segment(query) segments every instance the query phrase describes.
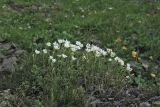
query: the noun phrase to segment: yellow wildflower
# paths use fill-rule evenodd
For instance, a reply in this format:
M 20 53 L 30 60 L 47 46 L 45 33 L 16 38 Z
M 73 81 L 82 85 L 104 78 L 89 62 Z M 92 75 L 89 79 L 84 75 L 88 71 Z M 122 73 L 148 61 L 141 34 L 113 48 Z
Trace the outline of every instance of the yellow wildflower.
M 138 53 L 136 51 L 132 51 L 132 57 L 134 58 L 138 58 Z

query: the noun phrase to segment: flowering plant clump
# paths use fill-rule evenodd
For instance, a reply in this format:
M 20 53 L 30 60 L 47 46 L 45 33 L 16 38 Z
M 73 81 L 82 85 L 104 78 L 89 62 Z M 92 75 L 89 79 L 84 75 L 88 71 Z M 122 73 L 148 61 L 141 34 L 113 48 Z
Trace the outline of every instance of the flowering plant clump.
M 113 50 L 108 48 L 104 49 L 92 44 L 83 44 L 79 41 L 76 41 L 74 44 L 67 40 L 61 39 L 57 39 L 59 40 L 52 42 L 54 43 L 48 42 L 39 48 L 34 50 L 33 57 L 33 65 L 32 69 L 33 75 L 35 75 L 39 83 L 43 88 L 47 94 L 47 98 L 50 106 L 53 106 L 53 103 L 57 101 L 61 101 L 68 102 L 68 100 L 72 101 L 73 100 L 81 100 L 84 98 L 84 94 L 89 91 L 90 87 L 94 84 L 98 85 L 98 87 L 104 88 L 109 86 L 110 85 L 114 85 L 119 88 L 127 82 L 126 79 L 129 79 L 128 74 L 133 70 L 130 64 L 123 61 L 122 58 L 118 57 L 114 51 L 113 53 Z
M 129 63 L 125 63 L 121 58 L 117 56 L 115 52 L 113 52 L 113 50 L 108 48 L 105 50 L 104 50 L 97 46 L 89 43 L 84 46 L 80 41 L 76 41 L 75 45 L 74 43 L 73 45 L 70 41 L 62 39 L 57 39 L 59 40 L 52 43 L 47 41 L 46 46 L 44 49 L 36 49 L 35 52 L 36 55 L 45 54 L 46 57 L 48 57 L 48 60 L 51 60 L 51 63 L 55 63 L 58 60 L 62 60 L 58 58 L 64 58 L 64 59 L 68 58 L 68 60 L 74 61 L 79 59 L 77 58 L 80 57 L 86 59 L 87 61 L 86 57 L 90 55 L 90 53 L 94 54 L 96 58 L 101 57 L 106 58 L 106 60 L 111 61 L 109 62 L 115 61 L 124 68 L 128 71 L 130 72 L 134 69 L 132 69 L 130 64 Z M 79 56 L 78 55 L 81 53 L 82 56 Z M 67 51 L 68 49 L 68 53 Z

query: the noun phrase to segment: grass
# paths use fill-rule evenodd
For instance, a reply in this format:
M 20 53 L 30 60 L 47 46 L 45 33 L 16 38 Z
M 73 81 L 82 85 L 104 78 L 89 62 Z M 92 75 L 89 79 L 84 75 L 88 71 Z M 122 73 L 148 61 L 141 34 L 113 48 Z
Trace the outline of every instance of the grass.
M 23 9 L 19 8 L 16 12 L 14 9 L 10 8 L 10 4 L 12 4 L 12 1 L 7 1 L 7 0 L 0 3 L 1 7 L 6 6 L 5 8 L 1 9 L 1 23 L 0 32 L 1 36 L 11 39 L 20 44 L 25 48 L 30 48 L 27 46 L 33 44 L 33 38 L 40 37 L 44 38 L 46 42 L 47 39 L 60 38 L 66 38 L 79 40 L 87 42 L 94 41 L 100 41 L 103 46 L 111 47 L 120 52 L 118 53 L 123 54 L 121 48 L 123 45 L 130 49 L 142 47 L 148 51 L 142 54 L 149 56 L 153 54 L 156 59 L 160 53 L 158 52 L 153 53 L 155 49 L 157 49 L 160 43 L 159 28 L 159 13 L 158 15 L 159 9 L 159 2 L 140 1 L 139 0 L 129 1 L 116 1 L 118 0 L 109 1 L 105 0 L 97 1 L 88 0 L 87 2 L 82 0 L 82 1 L 73 2 L 72 0 L 66 1 L 62 0 L 55 3 L 48 0 L 44 2 L 45 1 L 38 1 L 38 2 L 34 0 L 26 2 L 24 1 L 16 1 L 17 5 L 22 5 Z M 115 40 L 120 37 L 122 40 L 122 44 L 115 44 Z M 31 5 L 39 6 L 42 9 L 38 10 L 34 9 Z M 112 6 L 114 8 L 111 10 L 107 9 Z M 68 33 L 65 36 L 63 33 L 64 31 Z M 84 14 L 85 18 L 81 18 Z
M 31 59 L 23 62 L 21 66 L 24 66 L 24 68 L 21 72 L 27 72 L 26 76 L 30 76 L 31 71 L 35 68 L 35 71 L 45 69 L 40 67 L 40 66 L 30 69 L 26 67 L 33 65 L 31 61 L 32 57 L 33 51 L 36 47 L 49 41 L 53 41 L 59 38 L 68 39 L 72 41 L 80 40 L 84 43 L 93 43 L 104 48 L 111 48 L 120 56 L 126 61 L 134 60 L 131 55 L 131 51 L 136 50 L 138 53 L 139 57 L 143 57 L 148 58 L 152 56 L 154 62 L 158 60 L 160 53 L 160 16 L 160 1 L 138 0 L 96 0 L 98 1 L 92 0 L 0 0 L 0 37 L 8 39 L 19 45 L 20 47 L 28 52 L 27 57 L 31 58 Z M 22 90 L 33 88 L 36 83 L 25 83 L 32 80 L 32 79 L 39 80 L 39 74 L 34 77 L 19 78 L 17 85 L 22 85 Z M 84 94 L 81 89 L 80 94 L 82 95 Z M 142 81 L 138 77 L 137 81 Z M 40 98 L 44 104 L 43 99 Z M 23 85 L 21 81 L 25 82 L 24 83 Z M 81 75 L 85 75 L 82 72 Z M 21 75 L 20 73 L 15 75 Z M 87 73 L 86 76 L 90 76 Z M 25 87 L 29 86 L 29 88 Z

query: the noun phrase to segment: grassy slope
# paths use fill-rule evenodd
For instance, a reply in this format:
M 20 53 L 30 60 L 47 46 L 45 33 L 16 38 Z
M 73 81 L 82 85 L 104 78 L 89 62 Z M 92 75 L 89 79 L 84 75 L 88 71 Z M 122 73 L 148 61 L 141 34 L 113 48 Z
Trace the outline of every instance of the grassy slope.
M 111 0 L 113 1 L 105 0 L 100 0 L 96 1 L 92 0 L 66 0 L 58 0 L 54 5 L 55 1 L 47 0 L 14 0 L 14 2 L 23 6 L 28 5 L 30 6 L 24 9 L 24 11 L 20 11 L 23 9 L 19 9 L 16 11 L 9 6 L 13 0 L 5 0 L 0 2 L 0 36 L 11 39 L 19 44 L 23 47 L 29 49 L 32 47 L 32 44 L 35 37 L 41 37 L 45 39 L 45 41 L 52 39 L 59 38 L 77 39 L 85 42 L 92 41 L 96 42 L 96 43 L 100 41 L 103 46 L 111 47 L 115 49 L 121 55 L 126 55 L 130 56 L 130 50 L 137 48 L 141 50 L 141 55 L 145 56 L 149 56 L 151 55 L 157 57 L 160 53 L 160 51 L 154 51 L 156 50 L 160 50 L 159 45 L 160 45 L 160 13 L 160 2 L 151 2 L 144 0 L 129 0 L 125 1 L 121 0 Z M 38 5 L 42 9 L 38 10 L 34 10 L 34 6 L 32 8 L 31 5 Z M 122 46 L 126 46 L 130 49 L 126 52 L 122 51 Z M 122 42 L 118 44 L 114 42 L 117 38 L 121 38 Z M 114 8 L 111 10 L 107 9 L 110 7 Z M 31 29 L 27 28 L 31 25 Z M 84 12 L 79 9 L 82 8 Z M 85 18 L 82 18 L 84 14 Z M 65 31 L 68 34 L 64 34 Z
M 160 51 L 160 25 L 160 2 L 151 2 L 144 0 L 88 0 L 51 0 L 0 0 L 0 36 L 11 40 L 18 44 L 29 51 L 31 50 L 36 39 L 40 37 L 42 42 L 50 41 L 59 38 L 66 38 L 72 40 L 80 40 L 84 42 L 93 42 L 97 44 L 102 45 L 102 47 L 109 47 L 114 49 L 114 51 L 118 53 L 118 55 L 124 58 L 131 58 L 130 52 L 135 48 L 139 50 L 141 56 L 154 56 L 154 60 L 159 57 Z M 127 52 L 122 49 L 123 45 L 128 48 Z M 112 10 L 108 9 L 112 6 Z M 13 5 L 14 3 L 19 6 Z M 36 9 L 38 6 L 40 9 Z

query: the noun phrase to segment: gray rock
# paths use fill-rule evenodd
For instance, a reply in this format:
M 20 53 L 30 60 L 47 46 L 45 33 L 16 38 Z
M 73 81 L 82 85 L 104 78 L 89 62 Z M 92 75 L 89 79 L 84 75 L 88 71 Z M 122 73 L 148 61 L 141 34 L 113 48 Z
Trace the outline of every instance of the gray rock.
M 103 103 L 104 102 L 102 102 L 98 99 L 96 100 L 91 102 L 86 105 L 85 107 L 102 107 Z
M 140 107 L 151 107 L 151 104 L 148 102 L 142 102 L 141 104 L 140 102 Z
M 24 53 L 26 52 L 23 50 L 17 50 L 14 54 L 17 56 L 19 56 L 23 54 Z
M 6 40 L 4 40 L 0 38 L 0 73 L 5 74 L 10 74 L 10 73 L 15 71 L 15 68 L 17 64 L 18 59 L 21 55 L 25 53 L 25 51 L 17 48 L 15 44 Z
M 148 60 L 142 59 L 140 61 L 142 65 L 143 69 L 144 68 L 147 72 L 150 66 L 150 62 Z
M 156 101 L 152 103 L 154 107 L 160 107 L 160 101 Z
M 0 72 L 4 72 L 8 73 L 16 71 L 15 70 L 15 65 L 17 65 L 16 61 L 17 63 L 17 58 L 15 57 L 9 57 L 11 58 L 4 59 L 2 65 L 0 67 Z
M 7 50 L 9 50 L 11 48 L 11 44 L 10 43 L 6 43 L 4 44 L 0 44 L 0 49 Z
M 2 43 L 8 40 L 0 38 L 0 43 Z
M 0 54 L 0 63 L 1 61 L 2 60 L 6 57 L 1 53 Z

